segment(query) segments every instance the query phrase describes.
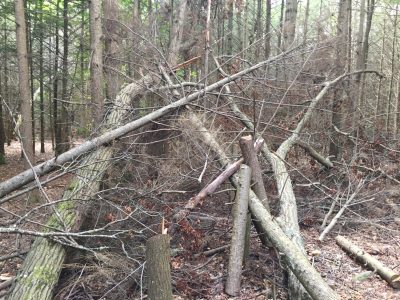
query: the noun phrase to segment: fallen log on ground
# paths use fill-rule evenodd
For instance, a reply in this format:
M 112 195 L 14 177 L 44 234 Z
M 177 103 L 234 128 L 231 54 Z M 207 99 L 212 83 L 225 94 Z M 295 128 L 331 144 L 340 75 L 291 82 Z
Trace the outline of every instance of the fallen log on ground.
M 394 288 L 400 289 L 400 274 L 387 267 L 375 258 L 370 255 L 360 248 L 342 236 L 337 236 L 335 240 L 339 246 L 345 250 L 354 260 L 361 262 L 365 266 L 377 273 Z
M 319 273 L 312 267 L 302 249 L 296 242 L 292 241 L 292 236 L 288 237 L 259 199 L 252 190 L 250 191 L 249 206 L 251 213 L 261 225 L 272 245 L 281 253 L 284 260 L 290 271 L 294 274 L 301 284 L 312 298 L 318 300 L 324 300 L 328 299 L 333 300 L 339 299 L 339 297 L 323 279 Z M 217 154 L 218 160 L 221 166 L 227 166 L 226 155 L 215 139 L 211 144 L 207 143 L 210 139 L 210 132 L 199 131 L 203 138 L 201 140 L 209 145 L 213 152 Z M 238 179 L 236 173 L 229 178 L 232 184 L 236 189 L 238 186 Z
M 240 167 L 239 180 L 239 185 L 237 190 L 233 212 L 233 220 L 231 244 L 228 269 L 228 275 L 225 288 L 226 293 L 231 296 L 236 296 L 240 293 L 241 281 L 242 267 L 244 254 L 248 207 L 251 176 L 251 170 L 247 165 L 243 165 Z

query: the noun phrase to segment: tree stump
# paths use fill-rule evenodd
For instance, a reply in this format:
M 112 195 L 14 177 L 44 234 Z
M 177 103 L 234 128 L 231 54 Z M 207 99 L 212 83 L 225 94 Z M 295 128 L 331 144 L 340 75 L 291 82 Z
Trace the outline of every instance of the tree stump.
M 148 296 L 150 300 L 172 300 L 171 270 L 170 269 L 170 236 L 166 234 L 160 234 L 148 239 L 146 246 L 146 258 L 148 281 Z

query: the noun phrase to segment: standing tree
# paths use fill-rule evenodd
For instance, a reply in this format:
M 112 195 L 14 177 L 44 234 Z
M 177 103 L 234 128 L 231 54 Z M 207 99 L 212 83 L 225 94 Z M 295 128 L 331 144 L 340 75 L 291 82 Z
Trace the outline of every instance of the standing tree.
M 106 97 L 110 102 L 114 101 L 116 97 L 120 87 L 120 79 L 118 74 L 120 67 L 119 50 L 120 52 L 121 38 L 119 33 L 118 26 L 119 12 L 118 1 L 110 0 L 104 0 L 105 35 L 105 60 L 106 70 L 105 74 L 106 80 Z
M 101 0 L 91 0 L 89 8 L 90 18 L 90 22 L 91 56 L 90 65 L 91 87 L 91 99 L 93 107 L 92 110 L 92 119 L 94 122 L 94 124 L 99 124 L 102 120 L 104 100 L 102 84 L 103 82 L 103 71 L 102 50 L 101 39 L 102 35 L 101 16 Z
M 16 39 L 18 62 L 19 86 L 19 90 L 21 105 L 21 113 L 22 121 L 20 133 L 21 137 L 22 147 L 24 152 L 24 157 L 26 168 L 30 168 L 30 163 L 34 164 L 34 154 L 32 144 L 33 140 L 32 131 L 31 106 L 31 102 L 29 82 L 29 71 L 28 62 L 27 43 L 26 28 L 24 4 L 24 0 L 15 0 Z

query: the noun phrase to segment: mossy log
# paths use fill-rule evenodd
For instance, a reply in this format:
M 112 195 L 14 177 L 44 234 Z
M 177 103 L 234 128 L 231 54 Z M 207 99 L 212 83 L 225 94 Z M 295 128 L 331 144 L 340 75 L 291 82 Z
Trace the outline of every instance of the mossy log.
M 170 236 L 166 234 L 159 234 L 149 239 L 146 244 L 146 257 L 147 279 L 148 298 L 151 300 L 172 300 L 172 286 L 171 281 L 170 258 Z

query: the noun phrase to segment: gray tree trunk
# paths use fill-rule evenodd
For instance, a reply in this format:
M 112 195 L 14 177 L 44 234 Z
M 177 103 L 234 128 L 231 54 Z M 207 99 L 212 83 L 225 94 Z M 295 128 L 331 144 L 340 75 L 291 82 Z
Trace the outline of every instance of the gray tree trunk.
M 89 5 L 90 23 L 91 54 L 90 67 L 91 89 L 92 113 L 92 121 L 97 125 L 101 124 L 103 117 L 104 96 L 103 91 L 103 59 L 102 44 L 101 40 L 102 36 L 101 9 L 101 0 L 91 0 Z
M 19 83 L 19 93 L 21 101 L 21 109 L 22 121 L 20 133 L 22 146 L 25 152 L 24 159 L 26 168 L 30 167 L 28 161 L 32 164 L 34 164 L 34 154 L 32 146 L 33 141 L 32 130 L 31 105 L 31 100 L 29 82 L 29 75 L 28 58 L 27 47 L 26 26 L 24 4 L 24 0 L 16 0 L 15 5 L 16 38 L 17 50 Z

